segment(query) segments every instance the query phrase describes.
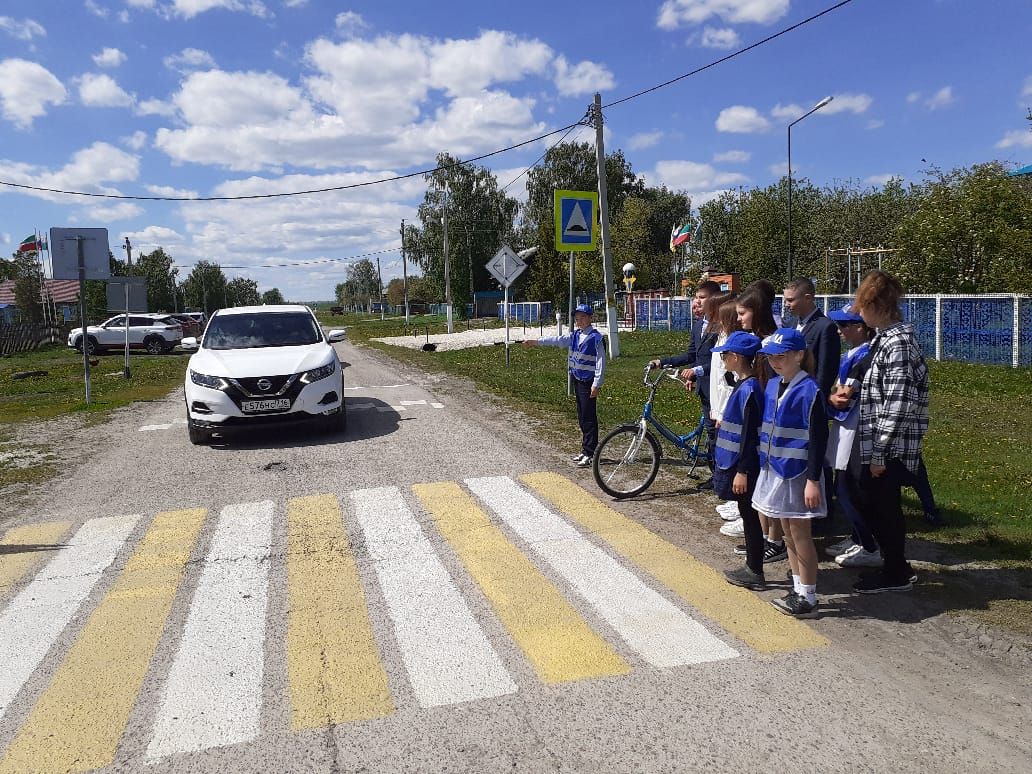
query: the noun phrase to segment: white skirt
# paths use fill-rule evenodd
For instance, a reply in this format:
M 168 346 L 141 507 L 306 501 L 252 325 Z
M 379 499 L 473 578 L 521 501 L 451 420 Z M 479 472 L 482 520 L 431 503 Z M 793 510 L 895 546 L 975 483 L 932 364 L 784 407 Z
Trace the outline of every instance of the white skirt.
M 761 468 L 751 503 L 755 509 L 766 516 L 776 518 L 821 518 L 827 515 L 823 474 L 819 483 L 821 502 L 817 509 L 810 509 L 804 503 L 804 492 L 806 480 L 805 473 L 787 480 L 780 476 L 768 465 Z

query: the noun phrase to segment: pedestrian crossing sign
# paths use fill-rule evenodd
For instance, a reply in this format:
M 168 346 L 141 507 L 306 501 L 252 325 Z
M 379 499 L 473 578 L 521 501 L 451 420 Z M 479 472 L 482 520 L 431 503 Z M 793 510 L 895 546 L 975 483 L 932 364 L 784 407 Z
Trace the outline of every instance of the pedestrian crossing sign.
M 556 251 L 588 251 L 597 249 L 599 196 L 597 192 L 562 190 L 554 190 L 555 247 Z

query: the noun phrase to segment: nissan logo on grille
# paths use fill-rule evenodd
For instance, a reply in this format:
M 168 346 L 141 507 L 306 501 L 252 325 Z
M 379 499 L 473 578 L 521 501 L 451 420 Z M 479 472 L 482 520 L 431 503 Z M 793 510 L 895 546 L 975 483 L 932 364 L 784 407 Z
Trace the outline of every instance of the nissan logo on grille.
M 257 386 L 261 391 L 266 392 L 270 391 L 272 387 L 272 383 L 268 378 L 262 378 L 257 381 Z

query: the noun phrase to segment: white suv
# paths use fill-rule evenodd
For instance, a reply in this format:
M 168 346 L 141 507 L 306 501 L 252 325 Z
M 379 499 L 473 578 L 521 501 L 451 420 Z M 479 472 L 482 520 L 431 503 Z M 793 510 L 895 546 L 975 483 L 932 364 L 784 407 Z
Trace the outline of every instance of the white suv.
M 128 344 L 130 349 L 144 349 L 150 354 L 160 354 L 171 351 L 183 339 L 183 330 L 180 322 L 166 314 L 129 314 Z M 100 353 L 109 348 L 124 349 L 126 344 L 125 313 L 113 317 L 98 326 L 88 326 L 86 332 L 86 345 L 90 354 Z M 82 351 L 82 327 L 70 330 L 67 343 L 69 347 Z
M 185 384 L 188 429 L 191 442 L 197 444 L 208 442 L 212 433 L 251 426 L 318 420 L 330 431 L 343 431 L 346 424 L 342 369 L 337 355 L 331 344 L 346 339 L 346 330 L 332 330 L 325 336 L 309 307 L 298 305 L 268 305 L 223 309 L 215 312 L 208 322 L 200 345 L 195 338 L 183 339 L 183 349 L 197 349 L 189 360 Z

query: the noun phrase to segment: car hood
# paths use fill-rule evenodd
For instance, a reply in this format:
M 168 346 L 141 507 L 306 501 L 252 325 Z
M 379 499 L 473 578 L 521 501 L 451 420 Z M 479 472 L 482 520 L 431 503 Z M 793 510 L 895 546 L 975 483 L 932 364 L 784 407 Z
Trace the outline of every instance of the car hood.
M 240 378 L 293 374 L 320 367 L 337 356 L 330 345 L 320 342 L 312 345 L 224 350 L 201 349 L 190 357 L 189 368 L 196 372 L 213 376 Z

